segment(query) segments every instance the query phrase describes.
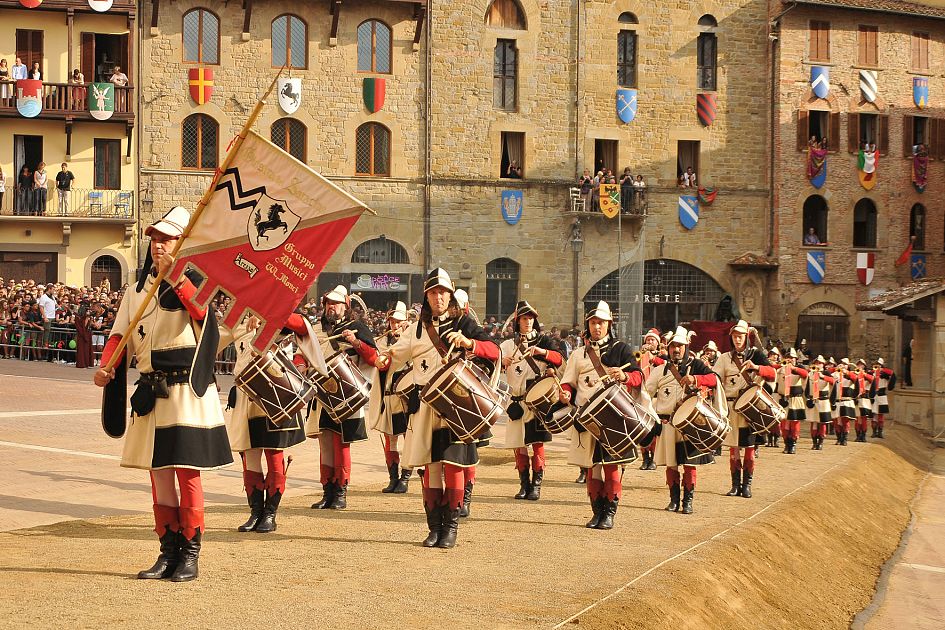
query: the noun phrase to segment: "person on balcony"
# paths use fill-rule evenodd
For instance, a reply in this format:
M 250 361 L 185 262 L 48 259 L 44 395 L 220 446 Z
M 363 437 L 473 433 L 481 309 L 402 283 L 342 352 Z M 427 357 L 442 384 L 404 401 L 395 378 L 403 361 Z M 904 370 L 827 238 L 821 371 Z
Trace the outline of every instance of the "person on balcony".
M 39 80 L 43 80 L 43 74 L 39 62 L 34 62 L 32 69 L 29 73 L 28 79 Z
M 34 203 L 32 215 L 41 216 L 45 214 L 47 199 L 47 185 L 48 179 L 45 167 L 45 162 L 40 162 L 36 170 L 33 174 L 33 201 Z
M 73 104 L 72 109 L 78 111 L 84 111 L 86 108 L 87 89 L 84 87 L 85 81 L 83 73 L 77 68 L 73 70 L 70 82 L 78 87 L 72 88 L 72 96 Z
M 115 105 L 116 111 L 122 112 L 126 111 L 126 95 L 124 91 L 118 88 L 128 87 L 129 81 L 128 76 L 122 72 L 121 67 L 116 65 L 109 81 L 115 85 Z
M 14 215 L 28 215 L 31 211 L 33 200 L 33 179 L 32 174 L 28 166 L 24 165 L 22 168 L 17 180 L 17 185 Z
M 0 59 L 0 99 L 7 99 L 12 95 L 12 91 L 8 85 L 10 78 L 10 71 L 8 67 L 6 59 Z
M 61 171 L 56 176 L 56 182 L 58 197 L 58 207 L 60 216 L 67 216 L 69 213 L 69 204 L 71 188 L 71 184 L 75 177 L 68 169 L 68 165 L 65 162 L 61 164 Z
M 21 57 L 16 57 L 16 61 L 12 68 L 12 78 L 14 81 L 28 78 L 28 69 L 26 65 L 22 63 Z

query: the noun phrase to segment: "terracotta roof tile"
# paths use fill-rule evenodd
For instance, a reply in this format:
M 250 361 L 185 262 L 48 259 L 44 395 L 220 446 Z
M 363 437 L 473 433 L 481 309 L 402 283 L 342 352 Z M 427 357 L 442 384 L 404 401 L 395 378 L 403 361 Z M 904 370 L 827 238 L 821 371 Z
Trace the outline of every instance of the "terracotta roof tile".
M 894 289 L 885 292 L 863 302 L 857 303 L 856 308 L 861 311 L 885 311 L 934 294 L 945 291 L 945 278 L 934 278 L 919 281 Z
M 747 252 L 728 262 L 728 264 L 735 267 L 776 268 L 778 264 L 766 256 L 750 252 Z
M 932 6 L 920 3 L 895 0 L 797 0 L 796 4 L 803 4 L 829 6 L 844 8 L 857 9 L 876 12 L 894 13 L 898 14 L 945 19 L 945 8 Z M 794 2 L 782 1 L 783 5 L 795 4 Z

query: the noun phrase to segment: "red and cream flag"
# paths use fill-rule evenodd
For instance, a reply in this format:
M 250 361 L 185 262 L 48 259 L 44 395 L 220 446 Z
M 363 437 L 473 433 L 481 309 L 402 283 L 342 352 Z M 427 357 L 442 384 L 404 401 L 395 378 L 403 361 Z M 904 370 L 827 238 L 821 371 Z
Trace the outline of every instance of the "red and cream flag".
M 224 324 L 233 328 L 249 309 L 265 322 L 253 345 L 262 352 L 268 347 L 362 213 L 369 210 L 365 205 L 256 133 L 249 132 L 227 170 L 218 177 L 206 208 L 196 219 L 190 233 L 182 243 L 170 277 L 177 280 L 187 268 L 195 268 L 204 278 L 193 301 L 204 306 L 221 290 L 233 297 L 234 304 L 225 316 Z

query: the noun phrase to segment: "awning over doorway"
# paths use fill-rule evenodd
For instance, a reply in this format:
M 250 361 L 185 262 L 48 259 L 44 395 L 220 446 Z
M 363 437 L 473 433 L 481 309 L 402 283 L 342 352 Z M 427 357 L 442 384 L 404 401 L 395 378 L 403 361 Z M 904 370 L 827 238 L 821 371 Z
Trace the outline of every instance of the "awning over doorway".
M 916 301 L 945 291 L 945 278 L 936 278 L 915 282 L 883 293 L 866 301 L 857 303 L 856 307 L 858 311 L 878 311 L 887 312 Z

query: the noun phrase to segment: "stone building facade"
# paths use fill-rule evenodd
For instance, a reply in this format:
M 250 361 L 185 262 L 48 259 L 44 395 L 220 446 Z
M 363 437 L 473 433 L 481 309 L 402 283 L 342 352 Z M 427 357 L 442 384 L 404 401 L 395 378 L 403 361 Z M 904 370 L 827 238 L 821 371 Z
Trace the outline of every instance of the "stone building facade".
M 468 292 L 479 315 L 506 315 L 516 298 L 526 298 L 538 308 L 546 325 L 571 324 L 584 315 L 574 300 L 615 299 L 607 279 L 619 266 L 616 221 L 573 205 L 569 191 L 583 170 L 604 164 L 619 174 L 626 166 L 643 176 L 648 188 L 646 204 L 621 216 L 621 250 L 667 275 L 648 274 L 640 300 L 653 301 L 657 294 L 671 297 L 644 309 L 644 324 L 672 325 L 676 319 L 711 318 L 725 295 L 732 299 L 733 310 L 762 323 L 769 317 L 765 295 L 771 264 L 768 107 L 766 0 L 722 0 L 668 7 L 623 0 L 575 3 L 563 0 L 369 1 L 302 3 L 276 0 L 247 3 L 182 0 L 142 4 L 142 14 L 152 18 L 142 29 L 141 195 L 148 220 L 178 203 L 192 207 L 208 185 L 225 148 L 274 74 L 273 36 L 277 21 L 289 14 L 304 24 L 304 66 L 290 73 L 302 79 L 302 107 L 289 117 L 274 104 L 267 107 L 256 128 L 263 134 L 290 124 L 301 133 L 305 162 L 366 202 L 378 215 L 363 217 L 321 275 L 318 291 L 340 282 L 359 289 L 379 306 L 396 298 L 418 301 L 424 269 L 443 265 Z M 693 162 L 700 184 L 717 190 L 715 202 L 704 206 L 693 230 L 684 229 L 678 215 L 679 196 L 697 191 L 678 189 L 677 180 L 683 162 Z M 184 166 L 185 121 L 195 114 L 206 115 L 217 128 L 216 140 L 201 148 L 217 153 L 205 169 Z M 389 171 L 368 175 L 358 157 L 360 126 L 379 122 L 372 132 L 390 132 Z M 188 94 L 188 68 L 211 67 L 215 92 L 200 106 Z M 386 99 L 379 111 L 370 112 L 361 96 L 364 78 L 386 79 Z M 637 89 L 637 116 L 627 124 L 617 117 L 616 92 L 619 87 Z M 716 97 L 717 117 L 706 127 L 697 116 L 696 98 L 703 91 Z M 359 62 L 359 30 L 372 19 L 380 24 L 361 45 L 379 67 Z M 521 215 L 503 219 L 502 194 L 521 193 Z M 193 24 L 212 25 L 215 18 L 219 32 L 194 49 Z M 522 162 L 522 179 L 503 178 L 514 155 Z M 385 66 L 384 26 L 391 30 L 390 71 Z M 631 42 L 635 49 L 623 57 L 623 76 L 617 47 Z M 204 9 L 204 22 L 187 15 Z M 284 36 L 278 30 L 276 48 L 282 51 Z
M 945 159 L 945 87 L 939 70 L 945 61 L 945 10 L 922 4 L 852 0 L 812 0 L 797 2 L 772 2 L 770 17 L 774 56 L 773 81 L 776 86 L 774 162 L 775 243 L 778 267 L 772 278 L 769 305 L 773 330 L 787 340 L 806 336 L 813 350 L 859 357 L 885 356 L 894 360 L 913 335 L 919 345 L 927 345 L 930 328 L 905 322 L 902 330 L 879 311 L 856 312 L 855 304 L 911 281 L 911 259 L 901 266 L 894 264 L 915 234 L 915 253 L 923 257 L 928 277 L 945 273 L 945 223 L 942 212 L 945 190 L 941 183 Z M 816 189 L 807 177 L 807 140 L 821 130 L 829 136 L 826 183 Z M 869 140 L 878 144 L 879 154 L 875 186 L 868 190 L 860 182 L 857 151 Z M 929 146 L 928 184 L 922 193 L 912 184 L 913 146 L 921 142 Z M 807 274 L 808 253 L 824 252 L 826 268 L 822 284 L 814 284 Z M 811 67 L 826 68 L 829 73 L 829 93 L 820 99 L 811 88 Z M 874 256 L 875 271 L 871 284 L 865 286 L 857 276 L 857 254 Z M 928 79 L 928 102 L 918 107 L 913 92 L 913 79 Z M 875 99 L 860 87 L 862 70 L 876 75 Z M 825 244 L 805 246 L 802 239 L 812 226 Z

